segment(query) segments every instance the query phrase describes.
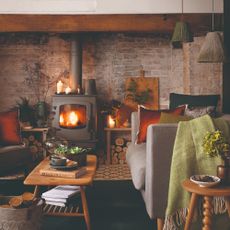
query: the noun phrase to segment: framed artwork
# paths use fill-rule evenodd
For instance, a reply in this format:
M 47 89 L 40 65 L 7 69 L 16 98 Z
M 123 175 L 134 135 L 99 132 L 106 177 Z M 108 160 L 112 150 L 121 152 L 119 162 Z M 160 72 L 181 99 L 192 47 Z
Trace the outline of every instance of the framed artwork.
M 155 110 L 159 109 L 159 78 L 155 77 L 146 77 L 143 76 L 139 77 L 131 77 L 127 78 L 125 85 L 125 98 L 124 103 L 137 111 L 138 105 L 142 105 L 149 109 L 151 109 Z

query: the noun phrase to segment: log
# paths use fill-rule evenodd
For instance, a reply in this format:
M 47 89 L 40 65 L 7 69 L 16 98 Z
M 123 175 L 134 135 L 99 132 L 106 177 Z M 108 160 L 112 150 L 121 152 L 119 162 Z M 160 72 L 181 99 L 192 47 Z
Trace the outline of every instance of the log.
M 127 147 L 123 147 L 123 152 L 125 152 L 126 153 L 128 148 Z
M 122 161 L 120 158 L 119 163 L 120 164 L 124 164 L 125 163 L 123 159 Z
M 119 158 L 120 160 L 124 160 L 125 162 L 126 158 L 126 152 L 123 151 L 119 153 Z
M 34 200 L 34 195 L 33 194 L 29 192 L 26 192 L 22 194 L 22 200 L 24 205 L 28 206 L 32 204 Z
M 121 146 L 116 146 L 115 150 L 117 151 L 115 152 L 119 152 L 118 153 L 124 150 L 123 149 Z
M 20 208 L 22 206 L 23 202 L 22 197 L 20 196 L 18 197 L 14 197 L 9 200 L 9 205 L 14 208 Z
M 24 192 L 22 195 L 22 199 L 24 203 L 25 200 L 25 202 L 27 201 L 31 201 L 35 198 L 34 197 L 33 193 L 28 192 Z
M 116 157 L 112 157 L 112 164 L 118 164 L 118 158 Z
M 115 140 L 115 144 L 118 146 L 122 146 L 126 143 L 125 142 L 124 138 L 118 137 L 120 138 L 116 138 Z

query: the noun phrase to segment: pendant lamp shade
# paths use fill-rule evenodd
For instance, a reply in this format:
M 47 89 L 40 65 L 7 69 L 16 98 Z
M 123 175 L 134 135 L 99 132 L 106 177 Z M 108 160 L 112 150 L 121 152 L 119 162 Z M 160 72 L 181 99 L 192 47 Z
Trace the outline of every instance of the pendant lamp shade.
M 217 31 L 216 32 L 214 26 L 215 28 L 214 17 L 215 19 L 214 10 L 214 0 L 212 0 L 212 31 L 207 33 L 205 40 L 202 46 L 198 56 L 198 60 L 196 61 L 203 63 L 217 63 L 224 62 L 225 57 L 224 53 L 223 42 L 221 35 Z
M 187 42 L 191 42 L 193 41 L 193 37 L 190 30 L 189 26 L 187 22 L 184 22 L 183 18 L 184 18 L 183 12 L 183 8 L 184 4 L 183 0 L 181 0 L 181 12 L 182 10 L 181 16 L 181 20 L 177 22 L 176 23 L 173 34 L 171 41 L 172 47 L 175 48 L 182 48 L 182 44 Z
M 183 21 L 179 21 L 178 23 L 177 21 L 175 27 L 171 41 L 173 47 L 176 48 L 181 48 L 183 42 L 192 42 L 193 40 L 193 39 L 188 23 Z
M 219 63 L 224 61 L 224 52 L 223 45 L 222 41 L 221 36 L 218 32 L 214 31 L 216 32 L 208 32 L 205 38 L 204 44 L 202 45 L 198 58 L 198 62 L 205 63 Z

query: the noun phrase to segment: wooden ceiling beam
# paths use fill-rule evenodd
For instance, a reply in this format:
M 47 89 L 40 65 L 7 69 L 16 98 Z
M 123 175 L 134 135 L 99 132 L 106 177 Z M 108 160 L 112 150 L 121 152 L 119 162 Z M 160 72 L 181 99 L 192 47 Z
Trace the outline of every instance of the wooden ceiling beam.
M 54 32 L 61 33 L 84 32 L 160 32 L 158 33 L 172 32 L 176 21 L 180 20 L 180 14 L 169 14 L 165 15 L 155 14 L 144 14 L 106 15 L 13 15 L 2 15 L 0 17 L 0 32 Z M 211 24 L 211 14 L 185 14 L 183 19 L 191 24 L 191 30 L 194 32 L 206 31 L 210 30 Z M 221 17 L 221 13 L 215 16 L 217 20 Z

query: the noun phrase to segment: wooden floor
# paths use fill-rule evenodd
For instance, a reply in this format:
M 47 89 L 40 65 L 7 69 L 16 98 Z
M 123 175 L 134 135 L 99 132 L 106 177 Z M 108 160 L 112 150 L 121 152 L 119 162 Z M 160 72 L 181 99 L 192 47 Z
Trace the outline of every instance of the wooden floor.
M 149 219 L 144 206 L 140 193 L 135 190 L 133 186 L 131 181 L 96 181 L 93 186 L 87 189 L 87 193 L 92 226 L 92 230 L 146 230 L 150 229 L 152 230 L 156 229 L 156 223 Z M 67 217 L 44 217 L 42 225 L 42 229 L 45 230 L 55 229 L 56 230 L 73 230 L 71 229 L 85 230 L 85 224 L 83 220 L 77 218 Z M 10 185 L 1 186 L 1 190 L 0 193 L 4 193 L 11 194 L 16 191 L 20 192 L 24 190 L 24 187 L 19 184 L 15 183 Z M 25 190 L 29 190 L 28 186 Z

